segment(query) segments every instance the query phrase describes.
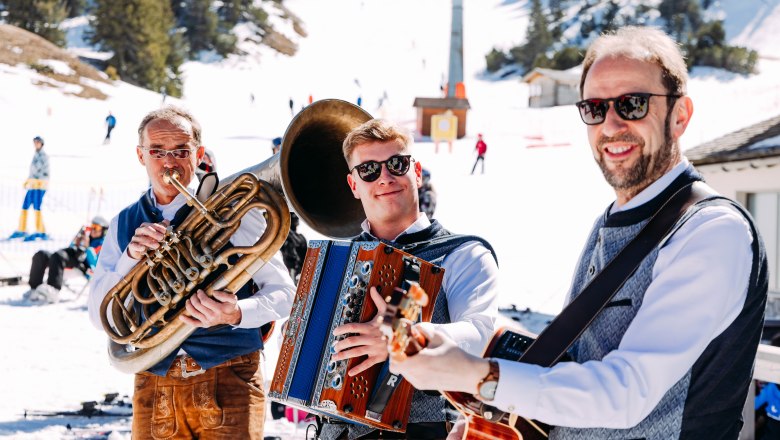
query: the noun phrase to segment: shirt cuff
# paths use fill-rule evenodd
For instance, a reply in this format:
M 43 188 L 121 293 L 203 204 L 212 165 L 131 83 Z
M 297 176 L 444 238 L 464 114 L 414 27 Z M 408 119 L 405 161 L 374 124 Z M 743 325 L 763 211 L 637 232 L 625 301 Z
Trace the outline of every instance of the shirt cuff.
M 538 398 L 541 387 L 541 382 L 540 378 L 545 368 L 536 365 L 497 359 L 499 366 L 499 380 L 494 400 L 490 404 L 504 411 L 520 415 L 525 418 L 535 418 Z

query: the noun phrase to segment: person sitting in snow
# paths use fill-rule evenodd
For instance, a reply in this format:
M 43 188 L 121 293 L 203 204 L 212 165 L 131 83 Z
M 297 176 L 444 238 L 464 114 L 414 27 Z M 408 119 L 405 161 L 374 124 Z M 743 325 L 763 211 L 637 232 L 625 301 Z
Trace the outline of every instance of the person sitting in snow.
M 57 302 L 59 298 L 59 292 L 62 287 L 65 268 L 79 268 L 88 278 L 97 261 L 109 223 L 104 217 L 98 215 L 93 218 L 90 225 L 84 226 L 74 238 L 70 245 L 53 253 L 43 250 L 36 252 L 32 259 L 29 280 L 30 290 L 24 294 L 24 298 L 33 301 L 52 303 Z M 48 267 L 48 277 L 46 283 L 43 282 L 44 275 Z

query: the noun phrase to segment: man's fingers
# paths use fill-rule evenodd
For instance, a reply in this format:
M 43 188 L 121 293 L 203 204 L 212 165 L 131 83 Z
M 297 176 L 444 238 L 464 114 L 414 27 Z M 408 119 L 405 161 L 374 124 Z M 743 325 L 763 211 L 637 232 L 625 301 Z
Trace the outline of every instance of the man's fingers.
M 376 326 L 371 323 L 350 323 L 346 324 L 343 324 L 335 328 L 333 334 L 337 336 L 350 333 L 361 334 L 374 334 L 378 336 L 381 335 Z
M 190 301 L 195 308 L 202 313 L 210 318 L 214 317 L 214 314 L 220 312 L 219 303 L 208 297 L 208 296 L 203 290 L 199 289 L 195 294 L 190 297 Z
M 372 286 L 369 291 L 372 299 L 377 308 L 377 316 L 382 316 L 385 312 L 387 308 L 387 304 L 383 297 L 379 293 L 376 288 L 377 287 Z
M 135 236 L 147 236 L 158 241 L 163 239 L 167 226 L 163 223 L 142 223 L 136 230 Z
M 229 304 L 235 304 L 239 301 L 235 294 L 225 291 L 216 290 L 212 292 L 215 299 L 222 303 Z
M 411 331 L 411 335 L 415 338 L 421 343 L 424 342 L 422 345 L 431 347 L 441 345 L 443 342 L 441 335 L 432 328 L 429 323 L 418 323 L 413 326 Z
M 195 320 L 199 321 L 199 326 L 203 326 L 206 321 L 207 317 L 199 310 L 192 304 L 192 301 L 187 301 L 185 305 L 187 311 Z
M 351 368 L 348 372 L 349 376 L 353 376 L 358 375 L 377 363 L 379 361 L 369 358 L 355 366 Z
M 386 343 L 382 337 L 378 332 L 377 334 L 367 335 L 356 335 L 337 341 L 334 347 L 338 351 L 342 351 L 354 347 L 363 345 L 372 346 L 382 343 L 383 347 Z
M 203 327 L 203 324 L 199 321 L 191 317 L 184 314 L 183 314 L 179 316 L 179 319 L 187 324 L 192 326 L 195 327 Z

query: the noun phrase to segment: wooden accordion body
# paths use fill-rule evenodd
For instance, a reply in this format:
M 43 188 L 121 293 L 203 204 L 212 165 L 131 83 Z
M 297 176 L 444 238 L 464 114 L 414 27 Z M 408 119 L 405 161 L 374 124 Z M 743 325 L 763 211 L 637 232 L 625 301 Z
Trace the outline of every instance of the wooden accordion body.
M 313 241 L 309 243 L 296 295 L 283 338 L 276 369 L 268 395 L 273 400 L 324 416 L 387 430 L 405 431 L 411 408 L 413 388 L 407 381 L 386 379 L 382 370 L 386 363 L 380 363 L 355 376 L 350 376 L 346 373 L 366 357 L 360 357 L 336 362 L 331 360 L 333 344 L 348 335 L 334 336 L 332 331 L 339 325 L 354 322 L 367 322 L 374 318 L 377 310 L 369 294 L 370 287 L 376 286 L 382 296 L 399 287 L 408 276 L 410 266 L 420 275 L 417 281 L 431 298 L 421 315 L 422 321 L 430 321 L 437 294 L 441 286 L 444 269 L 380 242 Z M 368 404 L 380 380 L 395 384 L 395 388 L 381 413 L 369 410 Z

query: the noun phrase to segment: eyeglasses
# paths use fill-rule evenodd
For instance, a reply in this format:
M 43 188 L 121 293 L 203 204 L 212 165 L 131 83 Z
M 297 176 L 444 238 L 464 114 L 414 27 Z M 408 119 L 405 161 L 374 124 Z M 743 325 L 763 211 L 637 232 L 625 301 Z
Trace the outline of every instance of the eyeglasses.
M 381 174 L 382 165 L 384 163 L 389 173 L 395 176 L 404 176 L 409 170 L 412 159 L 410 155 L 394 155 L 384 161 L 375 161 L 371 160 L 357 165 L 350 170 L 350 174 L 353 170 L 357 170 L 359 177 L 366 182 L 372 182 L 378 179 Z
M 682 95 L 670 95 L 647 93 L 629 93 L 613 98 L 604 99 L 600 98 L 593 98 L 580 101 L 574 104 L 578 107 L 581 118 L 586 125 L 597 125 L 604 122 L 608 111 L 610 102 L 613 103 L 615 111 L 622 119 L 631 121 L 643 119 L 648 113 L 650 97 L 655 96 L 671 98 L 678 98 Z
M 180 149 L 168 150 L 156 148 L 139 147 L 148 152 L 150 156 L 156 159 L 162 159 L 169 155 L 176 159 L 185 159 L 189 157 L 191 153 L 191 149 Z
M 96 224 L 91 224 L 90 226 L 92 230 L 102 230 L 104 226 Z

